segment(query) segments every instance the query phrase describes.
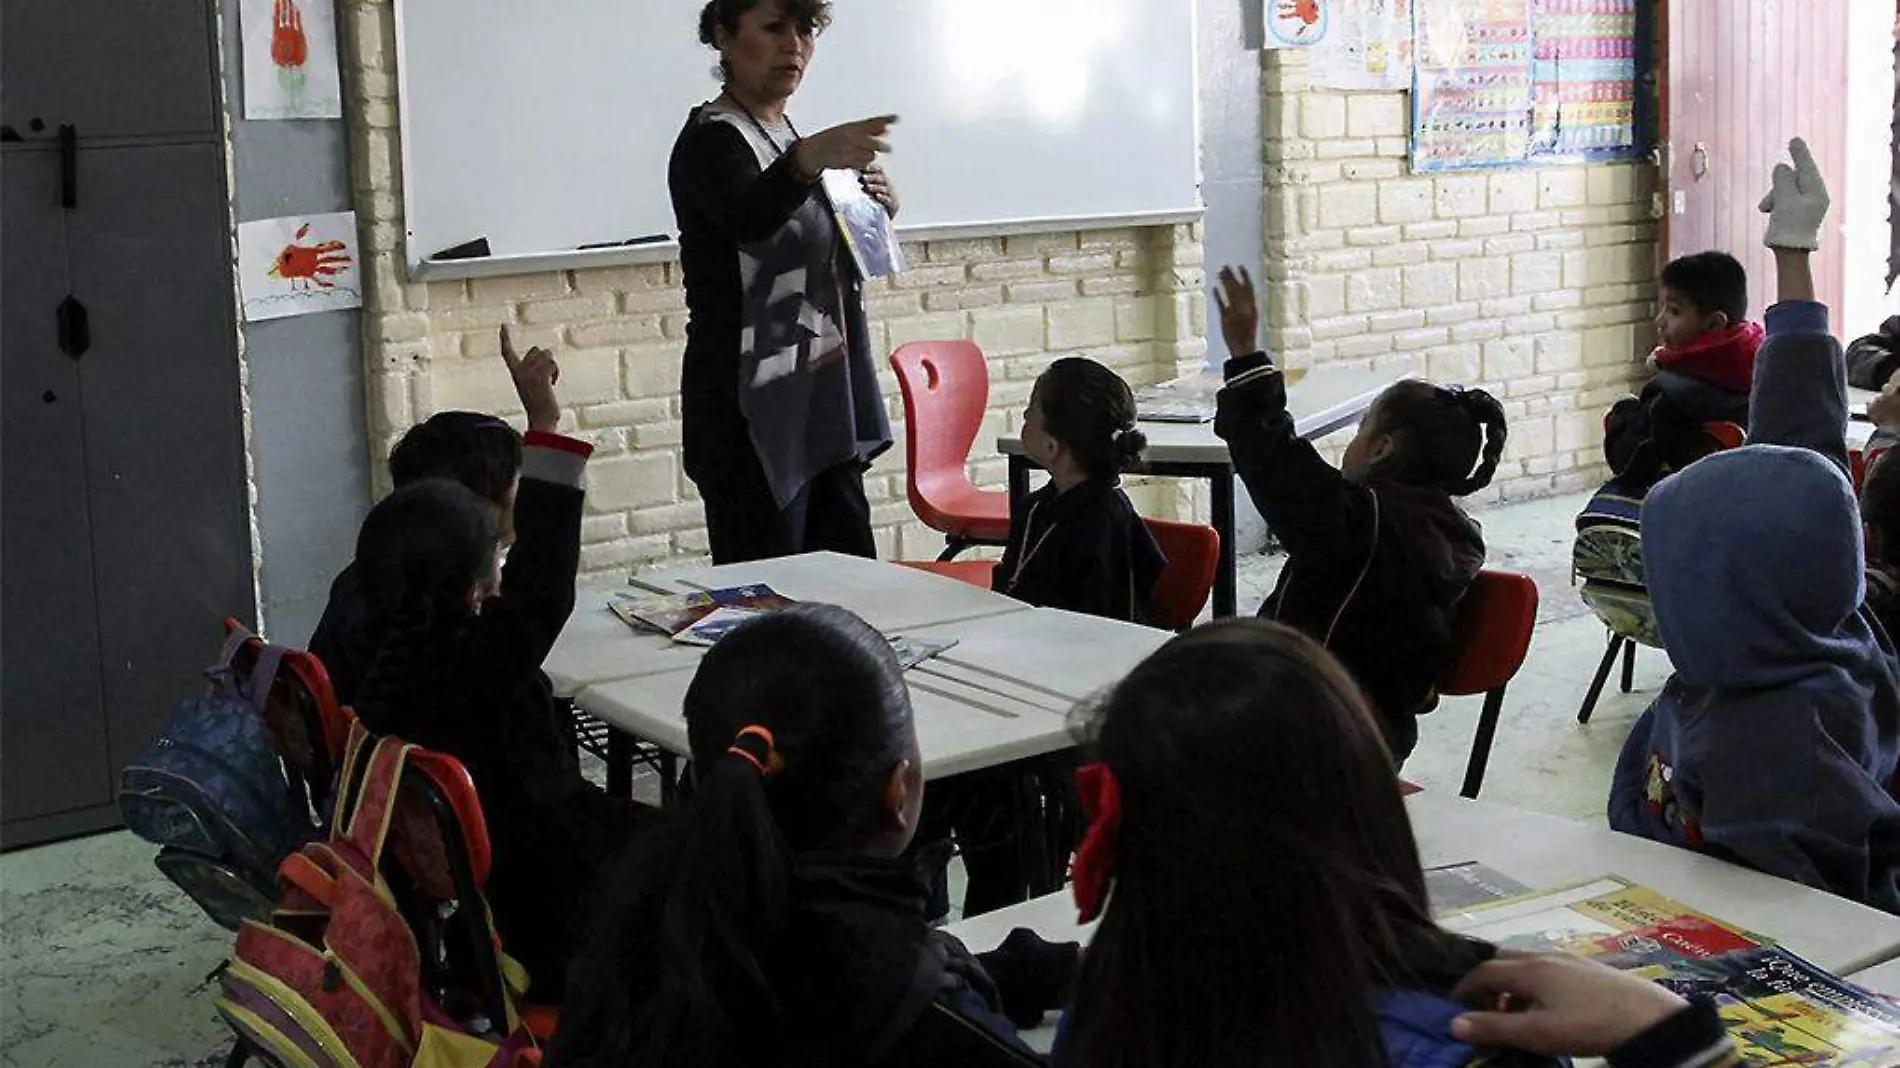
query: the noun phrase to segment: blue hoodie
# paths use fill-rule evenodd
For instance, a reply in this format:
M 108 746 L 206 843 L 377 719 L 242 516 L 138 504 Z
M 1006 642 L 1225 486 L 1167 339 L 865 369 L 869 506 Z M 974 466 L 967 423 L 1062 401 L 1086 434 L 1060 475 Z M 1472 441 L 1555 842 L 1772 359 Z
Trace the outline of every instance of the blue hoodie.
M 1900 758 L 1900 672 L 1888 636 L 1864 609 L 1864 558 L 1858 509 L 1845 469 L 1845 389 L 1840 347 L 1825 332 L 1825 308 L 1803 303 L 1777 306 L 1768 316 L 1769 338 L 1756 364 L 1752 445 L 1706 457 L 1658 485 L 1645 500 L 1642 532 L 1650 595 L 1676 673 L 1635 727 L 1620 756 L 1609 801 L 1609 820 L 1616 829 L 1707 852 L 1900 914 L 1900 804 L 1886 790 Z

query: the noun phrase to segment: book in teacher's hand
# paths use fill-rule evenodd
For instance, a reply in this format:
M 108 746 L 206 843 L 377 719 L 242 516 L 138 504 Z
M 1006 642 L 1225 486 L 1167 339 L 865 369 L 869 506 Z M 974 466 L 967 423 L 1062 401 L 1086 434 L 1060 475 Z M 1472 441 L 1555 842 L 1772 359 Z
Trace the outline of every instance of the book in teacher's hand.
M 1900 1004 L 1830 974 L 1762 936 L 1737 928 L 1626 880 L 1608 877 L 1578 886 L 1439 911 L 1439 923 L 1448 930 L 1512 949 L 1566 951 L 1650 979 L 1685 997 L 1709 997 L 1747 1065 L 1805 1065 L 1823 1068 L 1900 1068 Z
M 891 276 L 904 270 L 906 266 L 901 246 L 897 240 L 891 218 L 880 203 L 864 191 L 859 173 L 851 170 L 832 169 L 822 172 L 821 184 L 843 238 L 862 277 L 867 279 Z

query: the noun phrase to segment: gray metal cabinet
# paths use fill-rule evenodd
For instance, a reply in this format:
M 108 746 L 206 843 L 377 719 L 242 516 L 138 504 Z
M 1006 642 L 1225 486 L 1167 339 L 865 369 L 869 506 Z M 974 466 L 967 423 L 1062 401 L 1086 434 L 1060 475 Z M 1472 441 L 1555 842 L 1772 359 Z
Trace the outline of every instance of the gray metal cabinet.
M 79 134 L 69 155 L 36 136 L 0 145 L 0 188 L 5 238 L 0 243 L 0 554 L 0 677 L 0 846 L 9 847 L 114 825 L 117 769 L 142 751 L 177 700 L 202 688 L 199 673 L 215 652 L 224 615 L 250 619 L 254 600 L 224 150 L 216 103 L 209 0 L 1 0 L 0 93 L 9 127 L 26 110 L 49 131 L 70 123 Z M 61 205 L 62 175 L 73 174 L 76 204 Z M 100 55 L 77 46 L 105 41 Z
M 59 124 L 72 124 L 83 139 L 199 135 L 217 131 L 219 122 L 213 42 L 206 4 L 198 0 L 7 0 L 0 8 L 0 77 L 4 77 L 4 93 L 0 93 L 0 122 L 25 139 L 53 135 Z

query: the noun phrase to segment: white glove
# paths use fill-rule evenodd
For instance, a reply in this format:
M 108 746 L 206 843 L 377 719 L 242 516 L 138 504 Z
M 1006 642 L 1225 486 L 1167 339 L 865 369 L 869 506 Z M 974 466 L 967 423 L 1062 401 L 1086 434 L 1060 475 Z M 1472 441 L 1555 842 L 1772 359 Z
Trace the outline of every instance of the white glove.
M 1830 200 L 1823 177 L 1806 142 L 1796 137 L 1788 146 L 1794 164 L 1780 163 L 1774 168 L 1771 191 L 1760 201 L 1759 210 L 1769 216 L 1764 243 L 1768 248 L 1813 251 L 1819 247 L 1820 230 L 1830 207 Z

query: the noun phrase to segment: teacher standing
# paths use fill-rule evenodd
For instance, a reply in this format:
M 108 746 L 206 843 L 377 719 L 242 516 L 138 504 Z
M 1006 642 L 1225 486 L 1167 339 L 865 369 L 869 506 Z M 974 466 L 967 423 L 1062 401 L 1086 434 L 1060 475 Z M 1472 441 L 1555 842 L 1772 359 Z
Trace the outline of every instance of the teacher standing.
M 682 375 L 685 470 L 702 495 L 715 564 L 826 550 L 868 557 L 876 555 L 862 476 L 871 461 L 891 445 L 891 430 L 878 382 L 859 277 L 818 181 L 824 170 L 856 170 L 866 191 L 895 216 L 898 198 L 875 159 L 889 148 L 882 138 L 894 117 L 866 119 L 802 137 L 785 111 L 813 56 L 817 36 L 830 21 L 830 4 L 819 0 L 711 0 L 701 11 L 699 39 L 719 52 L 723 92 L 692 111 L 673 151 L 668 171 L 690 319 Z

